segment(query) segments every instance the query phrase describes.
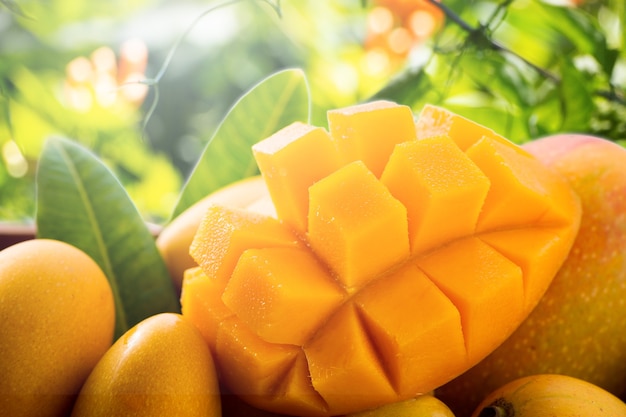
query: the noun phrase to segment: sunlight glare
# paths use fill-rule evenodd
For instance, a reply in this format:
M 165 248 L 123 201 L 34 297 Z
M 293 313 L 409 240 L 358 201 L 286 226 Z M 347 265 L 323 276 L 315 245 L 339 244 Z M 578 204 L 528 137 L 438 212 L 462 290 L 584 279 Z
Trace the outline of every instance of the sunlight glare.
M 358 73 L 355 68 L 347 64 L 339 64 L 333 66 L 331 77 L 334 85 L 339 92 L 344 95 L 348 95 L 353 94 L 358 88 Z
M 111 74 L 105 73 L 99 73 L 96 77 L 94 84 L 94 88 L 96 100 L 100 106 L 105 107 L 110 107 L 114 105 L 116 101 L 117 97 L 117 83 L 115 79 Z
M 84 85 L 69 85 L 69 84 L 65 86 L 65 96 L 68 103 L 72 108 L 80 112 L 85 113 L 89 111 L 92 108 L 93 102 L 92 92 L 90 88 Z
M 412 31 L 418 38 L 422 39 L 427 37 L 431 35 L 435 30 L 437 24 L 435 19 L 433 15 L 427 11 L 423 10 L 416 10 L 410 15 L 409 20 L 409 25 Z
M 382 74 L 386 73 L 390 65 L 390 61 L 386 51 L 381 48 L 374 48 L 374 49 L 367 51 L 364 57 L 363 65 L 365 73 L 374 76 L 378 76 Z
M 126 100 L 133 103 L 140 103 L 146 96 L 148 92 L 148 86 L 144 83 L 140 82 L 145 80 L 145 75 L 139 72 L 135 72 L 128 75 L 121 86 L 121 93 Z
M 6 164 L 6 167 L 9 174 L 10 175 L 15 178 L 20 178 L 26 175 L 28 171 L 28 163 L 26 159 L 23 155 L 18 146 L 13 140 L 9 140 L 3 145 L 2 150 L 2 156 Z
M 69 81 L 78 84 L 87 83 L 92 80 L 93 74 L 93 67 L 91 61 L 85 57 L 81 57 L 73 58 L 67 65 L 66 69 L 67 77 Z
M 388 43 L 391 51 L 399 55 L 406 54 L 410 50 L 412 46 L 413 40 L 409 31 L 403 27 L 398 27 L 393 30 L 388 36 Z
M 367 24 L 372 33 L 379 34 L 383 34 L 388 32 L 392 29 L 394 21 L 393 14 L 389 9 L 385 7 L 380 6 L 372 9 L 368 15 L 367 20 Z
M 112 75 L 115 75 L 117 67 L 116 57 L 114 51 L 110 47 L 104 46 L 95 50 L 91 55 L 91 61 L 93 64 L 94 68 L 97 73 L 108 73 Z

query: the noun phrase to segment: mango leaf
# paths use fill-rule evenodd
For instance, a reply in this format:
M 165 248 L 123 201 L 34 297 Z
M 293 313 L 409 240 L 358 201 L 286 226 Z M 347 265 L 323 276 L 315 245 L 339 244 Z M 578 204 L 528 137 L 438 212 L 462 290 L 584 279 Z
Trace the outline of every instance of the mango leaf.
M 251 176 L 258 172 L 251 150 L 252 145 L 291 123 L 297 121 L 307 122 L 310 118 L 310 95 L 304 72 L 298 69 L 291 69 L 278 72 L 261 81 L 236 102 L 223 120 L 204 150 L 186 183 L 171 217 L 175 217 L 208 194 L 236 180 Z
M 559 130 L 571 132 L 583 132 L 588 131 L 590 123 L 595 107 L 593 99 L 593 92 L 589 80 L 584 77 L 581 73 L 575 70 L 573 64 L 569 65 L 563 65 L 562 70 L 562 81 L 559 86 L 559 92 L 561 96 L 563 119 L 563 124 Z
M 124 189 L 108 168 L 94 155 L 80 145 L 68 139 L 50 138 L 45 143 L 39 160 L 36 179 L 37 196 L 36 224 L 38 237 L 55 239 L 67 242 L 84 251 L 96 261 L 107 277 L 114 293 L 116 312 L 115 336 L 118 337 L 135 324 L 151 315 L 161 312 L 179 312 L 180 308 L 173 286 L 165 265 L 155 245 L 154 238 Z
M 425 100 L 424 97 L 430 93 L 430 96 L 436 94 L 436 90 L 423 67 L 418 69 L 410 69 L 390 80 L 390 82 L 368 99 L 375 100 L 385 99 L 394 101 L 400 104 L 405 104 L 411 106 L 418 102 L 420 108 L 424 101 L 435 102 L 441 97 L 430 98 Z
M 27 14 L 26 14 L 19 4 L 16 1 L 12 0 L 0 0 L 0 4 L 7 8 L 10 12 L 18 16 L 29 19 L 33 19 Z
M 544 7 L 548 7 L 548 14 L 552 17 L 548 20 L 553 24 L 555 30 L 564 35 L 576 48 L 581 53 L 587 53 L 593 55 L 606 73 L 611 73 L 617 57 L 616 51 L 611 51 L 608 47 L 607 40 L 596 18 L 592 15 L 584 11 L 582 8 L 549 6 L 544 4 Z

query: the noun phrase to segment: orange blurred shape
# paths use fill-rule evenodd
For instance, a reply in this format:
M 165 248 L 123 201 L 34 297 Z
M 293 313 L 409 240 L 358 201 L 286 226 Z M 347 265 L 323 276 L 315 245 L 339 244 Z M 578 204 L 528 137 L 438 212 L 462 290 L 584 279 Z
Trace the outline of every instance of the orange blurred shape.
M 123 43 L 120 48 L 120 54 L 118 72 L 118 83 L 121 84 L 128 82 L 131 75 L 144 74 L 146 69 L 148 56 L 148 49 L 145 43 L 140 39 L 130 39 Z
M 426 0 L 376 0 L 375 5 L 367 15 L 367 37 L 365 45 L 367 49 L 378 47 L 383 47 L 390 53 L 395 55 L 406 56 L 412 47 L 432 35 L 441 25 L 444 19 L 444 13 L 437 6 Z
M 93 51 L 90 57 L 94 70 L 98 73 L 105 73 L 109 74 L 115 78 L 117 71 L 117 63 L 116 57 L 114 52 L 111 48 L 107 46 L 103 46 Z
M 413 34 L 420 39 L 424 39 L 432 35 L 436 30 L 441 21 L 429 11 L 423 10 L 416 10 L 410 14 L 408 18 L 408 26 Z
M 390 9 L 386 7 L 377 6 L 373 8 L 368 14 L 367 18 L 367 22 L 368 32 L 374 34 L 383 34 L 387 33 L 393 29 L 394 23 L 394 16 Z
M 389 45 L 390 50 L 394 53 L 400 55 L 404 55 L 408 53 L 413 45 L 414 41 L 412 34 L 404 27 L 397 27 L 390 32 L 387 37 L 387 41 Z
M 66 78 L 69 83 L 75 85 L 88 84 L 92 82 L 94 73 L 94 69 L 90 60 L 85 57 L 81 56 L 71 60 L 66 67 Z
M 387 7 L 389 9 L 403 20 L 413 12 L 417 10 L 423 10 L 431 13 L 437 21 L 443 19 L 443 12 L 438 7 L 427 0 L 376 0 L 375 3 L 381 6 Z
M 143 101 L 148 91 L 148 86 L 141 82 L 145 79 L 145 71 L 147 66 L 148 54 L 148 49 L 145 43 L 140 39 L 130 39 L 122 44 L 120 51 L 120 56 L 118 70 L 118 84 L 122 86 L 121 93 L 128 102 L 139 104 Z

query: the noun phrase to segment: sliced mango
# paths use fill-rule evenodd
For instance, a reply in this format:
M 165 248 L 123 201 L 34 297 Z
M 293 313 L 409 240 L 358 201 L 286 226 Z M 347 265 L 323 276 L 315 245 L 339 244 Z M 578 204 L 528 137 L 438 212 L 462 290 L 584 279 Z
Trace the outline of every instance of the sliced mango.
M 509 145 L 485 136 L 473 144 L 466 153 L 491 180 L 491 186 L 479 219 L 478 220 L 477 231 L 492 230 L 505 226 L 524 225 L 532 224 L 541 218 L 548 209 L 552 195 L 546 187 L 546 182 L 544 170 L 539 162 L 529 155 L 521 154 Z
M 356 161 L 362 161 L 375 176 L 379 177 L 385 166 L 388 158 L 396 144 L 416 139 L 416 130 L 411 109 L 407 106 L 401 105 L 388 101 L 380 100 L 337 109 L 330 110 L 327 115 L 330 134 L 344 163 Z
M 397 396 L 384 363 L 379 356 L 375 346 L 362 322 L 358 308 L 352 303 L 345 303 L 339 309 L 314 338 L 303 347 L 309 364 L 311 382 L 316 391 L 324 398 L 333 414 L 343 414 L 353 409 L 370 408 L 376 404 L 392 402 Z M 347 348 L 337 349 L 340 344 Z
M 183 281 L 185 285 L 181 294 L 181 303 L 183 315 L 187 317 L 210 316 L 210 319 L 195 322 L 198 328 L 206 340 L 215 340 L 219 324 L 227 318 L 235 315 L 222 301 L 223 286 L 219 285 L 218 280 L 213 277 L 208 277 L 200 267 L 193 267 L 188 269 L 184 272 Z
M 508 145 L 508 140 L 487 127 L 474 122 L 468 119 L 441 107 L 427 104 L 422 109 L 416 124 L 416 134 L 419 139 L 440 136 L 447 136 L 451 137 L 462 151 L 466 150 L 476 142 L 485 136 Z M 523 149 L 518 147 L 516 151 L 526 153 Z
M 495 331 L 510 334 L 517 327 L 519 318 L 524 316 L 524 286 L 521 268 L 493 248 L 475 237 L 467 237 L 418 258 L 416 263 L 453 303 L 460 312 L 466 349 L 470 363 L 475 363 L 487 355 L 502 342 L 491 334 Z
M 348 289 L 360 287 L 373 277 L 407 258 L 409 254 L 408 224 L 406 209 L 373 174 L 362 162 L 356 161 L 347 165 L 313 185 L 309 189 L 310 202 L 307 235 L 310 246 L 335 273 L 337 278 Z
M 560 259 L 567 255 L 568 249 L 561 243 L 568 240 L 567 229 L 550 227 L 530 228 L 495 231 L 481 234 L 480 239 L 491 246 L 522 269 L 524 280 L 524 310 L 528 311 L 534 308 L 551 281 L 550 278 L 556 274 L 561 264 Z
M 322 323 L 344 300 L 345 290 L 333 280 L 328 272 L 307 249 L 279 248 L 248 249 L 242 254 L 223 293 L 222 300 L 226 306 L 257 334 L 269 342 L 302 345 Z M 299 306 L 297 310 L 292 307 Z
M 440 385 L 436 381 L 447 381 L 459 370 L 468 364 L 460 313 L 448 296 L 413 263 L 409 263 L 384 278 L 371 283 L 354 297 L 354 303 L 358 306 L 362 325 L 369 336 L 387 376 L 398 395 L 409 397 L 429 391 L 433 385 Z M 422 375 L 422 387 L 415 379 L 415 375 Z
M 454 239 L 472 234 L 475 230 L 478 219 L 490 187 L 490 180 L 468 156 L 460 150 L 448 136 L 438 136 L 403 143 L 396 146 L 381 177 L 381 182 L 388 187 L 393 195 L 404 204 L 408 211 L 409 235 L 412 253 L 424 251 Z M 413 187 L 406 187 L 407 182 L 411 183 Z
M 278 216 L 297 230 L 302 232 L 306 231 L 308 208 L 308 187 L 320 179 L 330 174 L 342 165 L 331 138 L 325 129 L 308 125 L 301 122 L 294 122 L 266 139 L 259 142 L 252 147 L 253 154 L 265 180 L 270 194 L 275 205 Z
M 276 219 L 270 216 L 243 209 L 214 204 L 209 206 L 205 215 L 199 225 L 198 230 L 190 246 L 190 253 L 192 257 L 208 276 L 220 282 L 223 287 L 227 283 L 238 260 L 244 250 L 251 248 L 278 247 L 286 246 L 291 247 L 301 245 L 300 241 L 295 234 Z
M 254 406 L 280 414 L 320 417 L 347 414 L 411 398 L 441 386 L 479 362 L 509 336 L 535 306 L 568 253 L 579 228 L 581 205 L 568 183 L 511 142 L 487 128 L 438 107 L 426 106 L 416 122 L 408 108 L 383 100 L 328 112 L 330 138 L 324 129 L 300 124 L 284 129 L 253 148 L 276 210 L 277 218 L 225 206 L 210 207 L 189 249 L 199 266 L 184 275 L 181 303 L 184 315 L 197 324 L 213 352 L 224 386 Z

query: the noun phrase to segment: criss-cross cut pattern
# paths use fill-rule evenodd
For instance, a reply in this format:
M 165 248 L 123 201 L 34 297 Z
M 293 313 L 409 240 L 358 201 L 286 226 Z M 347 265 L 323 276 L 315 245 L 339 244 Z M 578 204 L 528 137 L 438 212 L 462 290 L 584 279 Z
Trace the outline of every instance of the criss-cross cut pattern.
M 408 107 L 383 100 L 328 112 L 328 129 L 295 122 L 255 145 L 252 149 L 275 209 L 276 217 L 224 205 L 210 207 L 189 250 L 199 266 L 186 272 L 182 297 L 183 313 L 198 325 L 213 352 L 225 386 L 257 407 L 284 414 L 307 416 L 340 415 L 412 397 L 439 387 L 478 362 L 507 338 L 535 306 L 568 253 L 579 226 L 580 204 L 566 182 L 516 145 L 483 126 L 435 106 L 426 106 L 416 120 Z

